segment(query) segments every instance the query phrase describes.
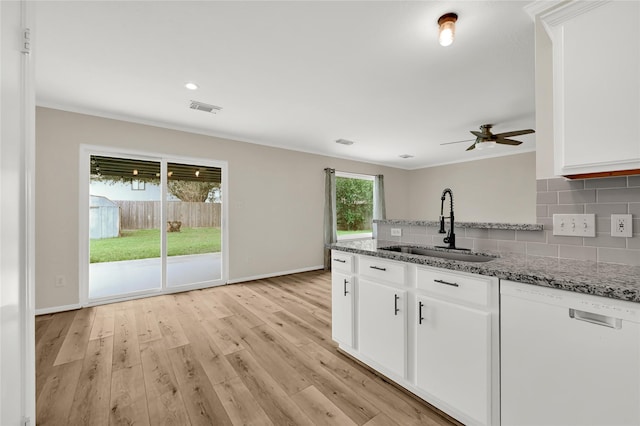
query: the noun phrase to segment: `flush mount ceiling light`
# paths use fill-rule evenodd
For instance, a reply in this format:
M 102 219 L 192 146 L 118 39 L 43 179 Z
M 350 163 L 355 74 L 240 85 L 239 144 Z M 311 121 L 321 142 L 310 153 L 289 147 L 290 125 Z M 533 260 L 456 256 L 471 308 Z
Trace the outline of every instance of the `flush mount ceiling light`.
M 343 139 L 339 139 L 335 141 L 336 143 L 346 145 L 353 145 L 354 143 L 354 142 L 349 140 Z
M 443 15 L 438 19 L 439 31 L 439 44 L 442 46 L 448 46 L 452 44 L 454 39 L 455 33 L 455 24 L 458 18 L 458 15 L 454 13 L 448 13 Z
M 186 89 L 191 90 L 196 90 L 200 87 L 195 83 L 191 82 L 188 82 L 184 85 Z

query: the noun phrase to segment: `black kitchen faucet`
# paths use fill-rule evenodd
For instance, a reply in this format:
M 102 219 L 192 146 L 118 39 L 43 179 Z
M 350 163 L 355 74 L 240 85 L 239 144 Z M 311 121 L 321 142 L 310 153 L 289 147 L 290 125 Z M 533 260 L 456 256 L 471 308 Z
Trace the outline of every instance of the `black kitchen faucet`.
M 450 221 L 450 228 L 447 236 L 443 240 L 444 243 L 449 245 L 445 248 L 456 249 L 455 243 L 454 220 L 453 197 L 452 190 L 449 188 L 445 188 L 442 193 L 441 200 L 440 228 L 439 233 L 445 234 L 445 219 L 443 213 L 443 211 L 446 194 L 449 194 L 450 200 L 450 213 L 449 217 Z

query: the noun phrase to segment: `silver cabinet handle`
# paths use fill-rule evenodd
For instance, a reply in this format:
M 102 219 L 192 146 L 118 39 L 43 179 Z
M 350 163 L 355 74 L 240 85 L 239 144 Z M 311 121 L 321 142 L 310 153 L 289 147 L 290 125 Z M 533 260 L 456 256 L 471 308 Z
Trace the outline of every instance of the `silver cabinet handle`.
M 344 279 L 344 296 L 347 296 L 348 292 L 349 293 L 347 289 L 348 280 L 346 279 Z
M 573 319 L 611 328 L 616 329 L 622 329 L 622 319 L 610 317 L 603 315 L 569 308 L 569 317 Z
M 459 284 L 455 283 L 453 283 L 438 279 L 434 279 L 434 282 L 451 286 L 455 287 L 459 287 Z
M 424 306 L 425 305 L 421 302 L 420 301 L 418 306 L 419 314 L 418 313 L 419 320 L 419 324 L 422 324 L 424 317 L 422 315 L 422 309 Z
M 336 258 L 332 259 L 337 262 L 344 263 L 346 263 L 346 260 Z
M 374 265 L 375 266 L 370 266 L 371 269 L 374 269 L 382 271 L 386 271 L 386 268 L 379 267 Z
M 394 315 L 396 315 L 397 316 L 399 311 L 398 304 L 399 297 L 396 293 L 395 295 L 394 306 Z

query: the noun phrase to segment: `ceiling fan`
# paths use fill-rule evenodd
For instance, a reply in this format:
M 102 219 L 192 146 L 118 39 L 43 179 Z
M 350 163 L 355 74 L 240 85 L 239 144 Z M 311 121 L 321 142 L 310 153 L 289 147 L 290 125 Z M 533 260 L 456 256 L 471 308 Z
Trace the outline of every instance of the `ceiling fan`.
M 507 138 L 536 132 L 532 129 L 529 129 L 493 134 L 490 129 L 494 126 L 491 124 L 484 124 L 480 126 L 480 132 L 476 131 L 470 131 L 476 138 L 473 144 L 466 149 L 468 151 L 476 148 L 480 149 L 493 147 L 496 144 L 519 145 L 523 142 Z M 445 145 L 471 141 L 473 139 L 460 141 L 451 142 L 440 144 Z

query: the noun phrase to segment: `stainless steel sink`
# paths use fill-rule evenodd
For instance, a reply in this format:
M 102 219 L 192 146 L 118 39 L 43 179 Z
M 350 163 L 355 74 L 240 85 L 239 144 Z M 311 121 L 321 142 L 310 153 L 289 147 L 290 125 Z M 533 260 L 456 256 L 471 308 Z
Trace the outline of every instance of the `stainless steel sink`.
M 450 260 L 464 261 L 469 262 L 486 262 L 497 259 L 496 256 L 478 253 L 453 251 L 449 250 L 447 251 L 428 248 L 424 248 L 400 246 L 394 246 L 390 247 L 378 248 L 381 250 L 418 255 L 434 257 Z

